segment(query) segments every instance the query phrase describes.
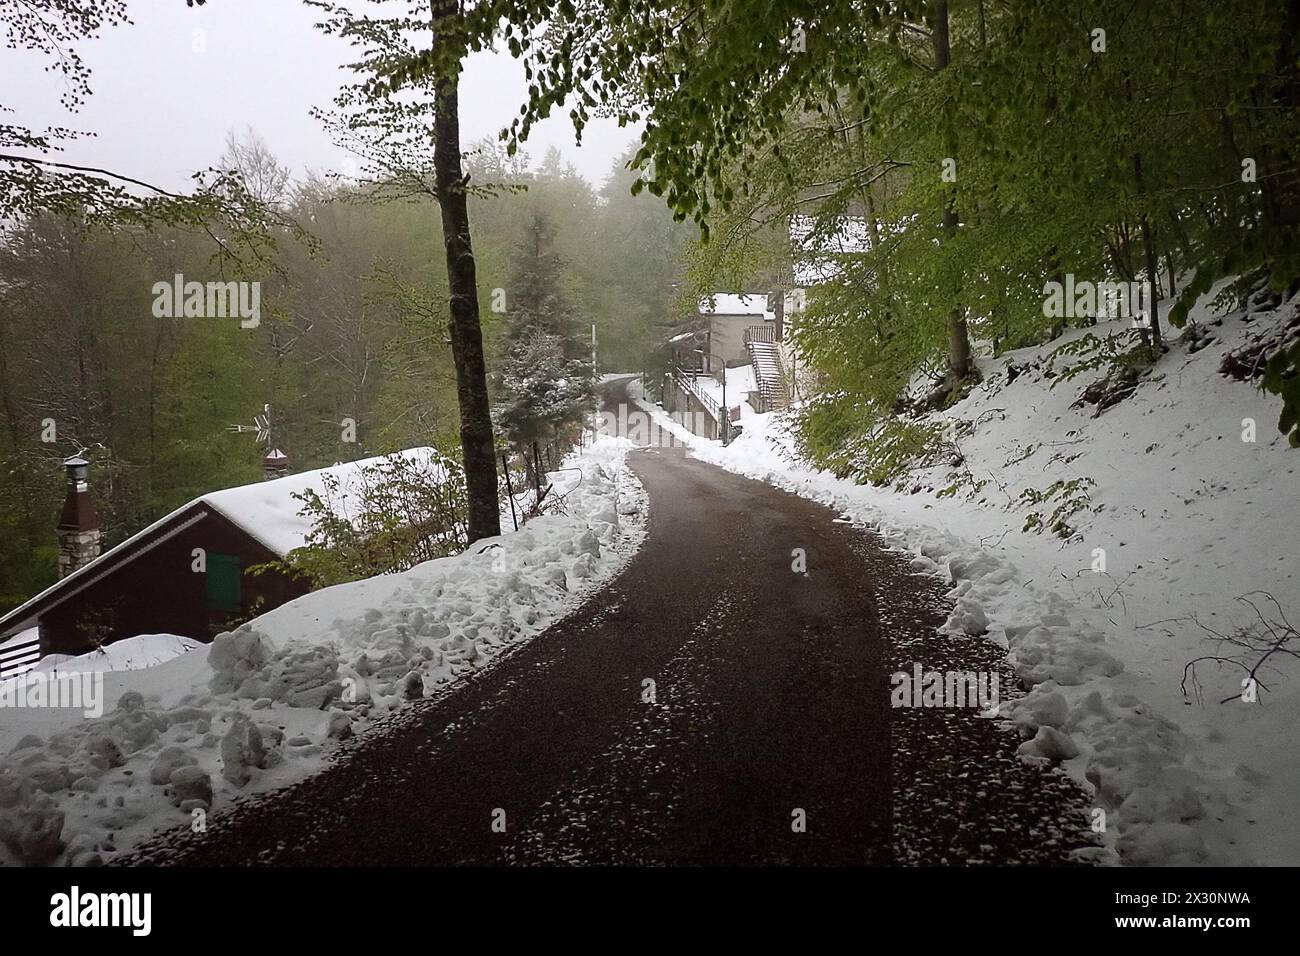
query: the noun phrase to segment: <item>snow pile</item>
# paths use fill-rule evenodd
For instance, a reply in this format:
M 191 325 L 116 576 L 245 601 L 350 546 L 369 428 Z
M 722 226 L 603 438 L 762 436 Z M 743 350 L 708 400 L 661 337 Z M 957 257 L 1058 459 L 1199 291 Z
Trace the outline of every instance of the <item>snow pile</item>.
M 1300 863 L 1300 832 L 1291 795 L 1300 789 L 1300 757 L 1293 730 L 1300 722 L 1300 666 L 1281 656 L 1262 674 L 1261 704 L 1242 701 L 1241 668 L 1201 662 L 1183 692 L 1184 667 L 1196 657 L 1240 653 L 1213 640 L 1210 631 L 1232 635 L 1258 619 L 1242 595 L 1270 613 L 1272 594 L 1293 622 L 1300 620 L 1300 593 L 1294 568 L 1300 533 L 1296 502 L 1300 457 L 1275 430 L 1279 400 L 1217 373 L 1223 355 L 1294 316 L 1295 302 L 1270 313 L 1215 315 L 1206 300 L 1191 313 L 1199 330 L 1177 342 L 1130 396 L 1095 417 L 1093 407 L 1073 407 L 1082 390 L 1102 376 L 1097 370 L 1051 386 L 1061 375 L 1044 360 L 1063 340 L 981 361 L 985 384 L 947 412 L 926 416 L 934 424 L 958 423 L 955 458 L 912 474 L 901 491 L 857 485 L 797 462 L 784 416 L 759 414 L 746 420 L 744 433 L 727 448 L 660 421 L 703 459 L 825 503 L 915 556 L 913 566 L 950 580 L 953 610 L 945 629 L 1000 641 L 1030 693 L 1002 708 L 1026 736 L 1023 757 L 1057 762 L 1090 789 L 1105 817 L 1105 838 L 1123 862 L 1143 864 Z M 1072 483 L 1083 492 L 1064 536 L 1022 528 L 1035 510 L 1047 516 L 1063 498 L 1040 501 L 1056 482 Z M 1101 338 L 1123 327 L 1118 323 L 1087 330 Z
M 162 829 L 206 820 L 205 813 L 244 795 L 284 786 L 317 771 L 335 742 L 364 732 L 409 701 L 434 694 L 540 632 L 620 568 L 644 537 L 645 493 L 623 463 L 631 441 L 605 437 L 564 462 L 565 471 L 552 474 L 565 512 L 536 518 L 519 531 L 477 542 L 463 554 L 424 563 L 408 571 L 324 589 L 291 602 L 176 658 L 138 671 L 101 667 L 110 712 L 96 720 L 82 719 L 80 712 L 47 708 L 5 710 L 0 735 L 0 857 L 5 863 L 103 863 Z M 133 663 L 160 652 L 158 640 L 138 639 L 124 652 Z M 95 667 L 93 660 L 79 659 L 58 664 L 65 671 Z

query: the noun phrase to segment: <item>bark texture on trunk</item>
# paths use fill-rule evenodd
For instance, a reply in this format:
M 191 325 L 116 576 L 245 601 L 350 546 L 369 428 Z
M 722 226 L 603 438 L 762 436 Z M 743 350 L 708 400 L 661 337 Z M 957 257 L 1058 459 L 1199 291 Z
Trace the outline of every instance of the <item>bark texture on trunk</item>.
M 948 347 L 947 363 L 948 385 L 951 393 L 956 393 L 961 384 L 971 377 L 973 370 L 972 355 L 964 309 L 959 306 L 951 311 L 946 320 Z M 944 0 L 935 4 L 934 22 L 932 36 L 936 72 L 947 68 L 951 59 L 948 3 Z M 950 193 L 946 198 L 942 224 L 945 237 L 951 238 L 956 235 L 959 219 L 954 207 L 953 200 Z
M 450 297 L 450 336 L 456 376 L 462 452 L 467 485 L 469 542 L 500 534 L 497 473 L 476 282 L 476 269 L 471 243 L 464 176 L 461 161 L 458 107 L 458 78 L 441 79 L 437 84 L 434 141 L 435 178 L 442 224 Z M 435 25 L 444 18 L 457 15 L 457 4 L 442 4 Z

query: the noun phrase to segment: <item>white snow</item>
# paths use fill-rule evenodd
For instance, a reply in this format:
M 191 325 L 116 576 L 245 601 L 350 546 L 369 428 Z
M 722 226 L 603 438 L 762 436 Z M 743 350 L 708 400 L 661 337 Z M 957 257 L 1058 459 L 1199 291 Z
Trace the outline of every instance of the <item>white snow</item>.
M 4 669 L 6 679 L 26 672 L 36 666 L 36 661 L 29 659 L 34 650 L 29 648 L 19 651 L 19 646 L 39 641 L 39 627 L 33 626 L 17 632 L 11 636 L 0 641 L 0 654 L 8 650 L 14 651 L 8 656 L 7 665 Z M 13 663 L 20 660 L 26 662 L 21 664 Z
M 1217 649 L 1192 617 L 1224 634 L 1251 623 L 1256 615 L 1237 598 L 1261 590 L 1274 595 L 1293 623 L 1300 620 L 1300 594 L 1295 569 L 1300 537 L 1300 456 L 1275 429 L 1279 399 L 1217 374 L 1221 354 L 1295 311 L 1294 302 L 1247 325 L 1236 312 L 1215 327 L 1208 296 L 1192 313 L 1219 341 L 1193 354 L 1179 341 L 1132 396 L 1097 417 L 1069 406 L 1097 372 L 1057 385 L 1031 367 L 1008 386 L 1005 366 L 1033 364 L 1062 342 L 981 361 L 986 383 L 949 411 L 926 418 L 974 423 L 974 431 L 956 438 L 965 465 L 947 463 L 912 473 L 902 491 L 857 485 L 797 461 L 783 414 L 754 415 L 730 447 L 692 436 L 649 403 L 640 404 L 702 459 L 823 502 L 916 556 L 914 566 L 951 580 L 954 609 L 946 629 L 957 634 L 984 629 L 1004 646 L 1031 693 L 1005 709 L 1032 744 L 1023 749 L 1024 758 L 1059 749 L 1065 734 L 1080 751 L 1063 766 L 1090 791 L 1107 818 L 1106 839 L 1125 863 L 1300 864 L 1300 824 L 1293 798 L 1300 789 L 1300 663 L 1277 657 L 1260 704 L 1219 700 L 1241 693 L 1241 670 L 1204 664 L 1197 669 L 1204 694 L 1184 696 L 1180 686 L 1186 662 Z M 1092 478 L 1090 508 L 1073 516 L 1070 540 L 1021 530 L 1028 511 L 1047 509 L 1018 501 L 1021 492 L 1076 478 Z M 936 496 L 967 470 L 983 488 Z M 1256 423 L 1257 441 L 1242 441 L 1245 419 Z M 1101 337 L 1124 326 L 1115 322 L 1090 330 Z M 1105 572 L 1092 570 L 1103 548 Z
M 202 642 L 186 637 L 169 634 L 151 634 L 132 637 L 78 656 L 51 654 L 45 656 L 31 669 L 38 672 L 111 672 L 137 670 L 153 667 L 203 646 Z
M 20 645 L 39 638 L 39 627 L 31 627 L 18 632 L 11 636 L 0 641 L 0 652 L 12 646 Z
M 157 634 L 111 645 L 112 666 L 93 660 L 62 661 L 58 667 L 103 670 L 108 713 L 94 721 L 71 709 L 5 709 L 0 731 L 0 862 L 66 862 L 80 864 L 106 861 L 164 828 L 189 825 L 199 815 L 242 796 L 291 784 L 319 769 L 340 736 L 364 733 L 410 698 L 434 694 L 540 632 L 623 566 L 643 538 L 647 498 L 623 462 L 631 441 L 602 437 L 550 476 L 564 496 L 564 512 L 534 519 L 517 532 L 479 541 L 461 555 L 430 561 L 407 571 L 320 590 L 280 607 L 207 644 L 145 669 L 124 670 L 181 648 Z

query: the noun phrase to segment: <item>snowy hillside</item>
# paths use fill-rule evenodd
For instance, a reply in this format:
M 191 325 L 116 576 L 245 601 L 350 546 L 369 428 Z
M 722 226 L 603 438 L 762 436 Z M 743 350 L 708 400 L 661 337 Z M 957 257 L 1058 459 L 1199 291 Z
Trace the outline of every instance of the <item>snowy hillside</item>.
M 1022 729 L 1025 759 L 1054 759 L 1090 789 L 1106 820 L 1106 838 L 1126 863 L 1295 863 L 1300 854 L 1294 795 L 1299 790 L 1300 636 L 1258 673 L 1258 703 L 1243 702 L 1242 677 L 1261 656 L 1259 646 L 1288 634 L 1283 616 L 1300 623 L 1300 586 L 1294 564 L 1300 537 L 1300 455 L 1275 430 L 1279 401 L 1217 372 L 1223 354 L 1295 319 L 1294 302 L 1272 313 L 1215 315 L 1205 301 L 1192 314 L 1202 332 L 1179 339 L 1132 395 L 1100 413 L 1073 404 L 1098 371 L 1064 380 L 1069 356 L 1048 363 L 1048 354 L 1087 333 L 1079 329 L 1045 346 L 981 360 L 984 381 L 964 402 L 925 420 L 950 429 L 945 460 L 913 472 L 895 488 L 864 487 L 797 462 L 785 419 L 770 414 L 748 418 L 744 433 L 728 449 L 675 430 L 700 458 L 823 501 L 916 555 L 915 568 L 951 579 L 955 607 L 947 628 L 1000 640 L 1030 693 L 1004 709 Z M 1214 634 L 1244 636 L 1254 651 L 1217 641 Z M 1193 659 L 1217 655 L 1237 662 L 1201 661 L 1183 678 Z M 1088 329 L 1100 339 L 1123 326 Z
M 71 709 L 6 707 L 0 738 L 0 863 L 104 863 L 165 827 L 190 826 L 243 795 L 285 786 L 319 769 L 339 740 L 364 733 L 409 701 L 437 693 L 539 633 L 622 566 L 644 537 L 645 493 L 623 463 L 630 441 L 605 437 L 564 462 L 567 470 L 555 476 L 565 513 L 542 516 L 516 532 L 477 542 L 463 554 L 424 563 L 406 571 L 328 588 L 281 606 L 205 646 L 164 635 L 134 639 L 81 658 L 42 662 L 38 671 L 0 683 L 0 693 L 20 694 L 22 684 L 55 670 L 104 672 L 104 716 L 92 720 Z

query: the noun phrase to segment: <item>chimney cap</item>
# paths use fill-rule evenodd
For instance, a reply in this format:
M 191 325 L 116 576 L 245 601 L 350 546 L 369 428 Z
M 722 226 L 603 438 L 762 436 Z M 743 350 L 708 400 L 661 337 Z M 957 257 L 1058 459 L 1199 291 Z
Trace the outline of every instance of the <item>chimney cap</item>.
M 100 526 L 99 519 L 88 492 L 87 479 L 88 462 L 78 454 L 64 460 L 68 475 L 68 487 L 57 529 L 60 532 L 87 532 L 97 530 Z

